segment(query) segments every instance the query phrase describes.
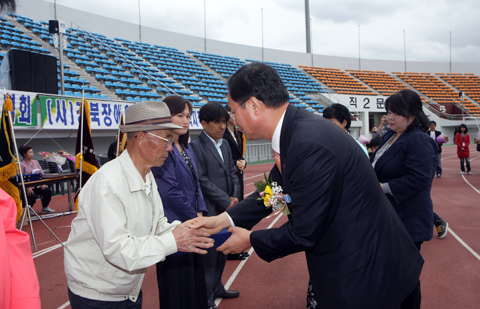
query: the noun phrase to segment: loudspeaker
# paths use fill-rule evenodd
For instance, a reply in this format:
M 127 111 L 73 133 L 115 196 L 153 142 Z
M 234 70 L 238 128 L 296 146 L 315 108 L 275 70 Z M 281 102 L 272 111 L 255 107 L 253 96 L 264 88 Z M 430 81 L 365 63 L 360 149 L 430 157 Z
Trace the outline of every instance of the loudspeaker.
M 59 24 L 58 20 L 49 20 L 49 34 L 52 34 L 59 33 Z
M 10 50 L 7 55 L 10 67 L 10 74 L 12 90 L 35 92 L 54 94 L 58 94 L 57 69 L 57 61 L 56 57 L 20 50 Z

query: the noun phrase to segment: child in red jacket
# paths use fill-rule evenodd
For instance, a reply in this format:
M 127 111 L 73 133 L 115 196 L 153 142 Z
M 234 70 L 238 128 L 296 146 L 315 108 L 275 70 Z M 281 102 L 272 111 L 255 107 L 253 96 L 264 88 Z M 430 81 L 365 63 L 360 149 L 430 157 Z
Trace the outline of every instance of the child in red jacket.
M 465 175 L 465 169 L 464 165 L 466 161 L 467 169 L 467 174 L 472 175 L 469 158 L 470 154 L 469 146 L 470 142 L 470 136 L 468 132 L 468 129 L 465 124 L 461 124 L 459 128 L 459 132 L 455 136 L 455 143 L 457 146 L 457 154 L 460 161 L 461 171 L 461 175 Z

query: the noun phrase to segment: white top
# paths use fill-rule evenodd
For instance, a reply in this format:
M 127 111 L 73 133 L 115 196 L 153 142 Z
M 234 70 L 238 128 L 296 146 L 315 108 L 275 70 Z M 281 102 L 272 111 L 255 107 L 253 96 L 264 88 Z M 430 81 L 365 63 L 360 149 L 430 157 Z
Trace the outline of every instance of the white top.
M 280 154 L 280 137 L 283 124 L 284 117 L 286 112 L 286 110 L 285 110 L 276 127 L 276 128 L 272 137 L 272 146 L 273 150 Z
M 430 131 L 430 136 L 434 141 L 436 138 L 435 134 L 436 136 L 435 131 L 435 129 L 434 131 Z
M 64 248 L 64 263 L 68 286 L 73 293 L 86 298 L 107 301 L 137 300 L 146 270 L 150 266 L 164 260 L 166 256 L 178 251 L 172 231 L 180 222 L 176 220 L 170 224 L 164 214 L 162 202 L 152 172 L 146 175 L 147 185 L 143 180 L 126 150 L 118 158 L 107 163 L 90 178 L 79 194 L 79 211 L 71 226 L 71 232 Z
M 204 131 L 206 136 L 211 140 L 220 156 L 222 160 L 223 161 L 224 161 L 223 156 L 221 149 L 222 141 L 223 143 L 223 138 L 221 138 L 217 141 L 216 141 L 212 138 Z

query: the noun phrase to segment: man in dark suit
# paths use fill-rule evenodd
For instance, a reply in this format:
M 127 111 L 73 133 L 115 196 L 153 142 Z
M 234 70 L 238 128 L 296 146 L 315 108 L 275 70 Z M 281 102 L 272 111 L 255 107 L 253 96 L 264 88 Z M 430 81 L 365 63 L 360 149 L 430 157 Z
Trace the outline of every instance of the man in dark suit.
M 244 157 L 244 138 L 243 133 L 239 129 L 235 127 L 235 122 L 231 116 L 227 123 L 227 127 L 224 134 L 223 139 L 228 142 L 232 153 L 232 157 L 237 168 L 236 174 L 239 179 L 240 185 L 240 197 L 239 201 L 242 201 L 244 197 L 244 191 L 243 172 L 246 167 L 246 161 Z M 225 108 L 230 114 L 231 110 L 228 105 Z
M 196 163 L 201 187 L 204 199 L 208 212 L 208 216 L 212 216 L 219 215 L 239 202 L 240 195 L 240 187 L 238 178 L 236 174 L 237 169 L 233 160 L 231 150 L 228 143 L 224 142 L 223 137 L 226 127 L 226 123 L 230 117 L 224 107 L 217 103 L 209 103 L 201 107 L 199 114 L 199 118 L 204 130 L 200 135 L 190 143 L 195 154 Z M 234 298 L 239 296 L 239 292 L 235 290 L 229 291 L 224 288 L 221 279 L 226 261 L 225 255 L 210 249 L 208 253 L 205 257 L 205 275 L 207 287 L 207 292 L 208 304 L 210 308 L 215 308 L 214 298 Z
M 258 256 L 268 262 L 296 252 L 305 251 L 309 271 L 316 300 L 324 308 L 397 308 L 403 300 L 415 287 L 421 272 L 423 260 L 405 228 L 378 184 L 378 181 L 369 161 L 353 139 L 332 123 L 301 108 L 288 104 L 289 94 L 277 72 L 272 68 L 262 63 L 252 63 L 244 66 L 231 76 L 228 82 L 229 93 L 228 98 L 232 113 L 249 140 L 264 138 L 272 141 L 272 148 L 279 154 L 269 176 L 272 180 L 277 182 L 290 197 L 288 222 L 278 228 L 252 232 L 248 230 L 271 212 L 258 199 L 258 192 L 254 193 L 225 213 L 215 217 L 192 219 L 192 228 L 204 227 L 213 232 L 232 226 L 232 235 L 218 250 L 226 254 L 242 252 L 253 245 Z
M 223 139 L 228 142 L 232 152 L 232 157 L 237 168 L 236 173 L 239 180 L 240 186 L 240 196 L 239 201 L 242 201 L 244 198 L 244 183 L 243 178 L 244 174 L 244 170 L 247 164 L 244 158 L 244 136 L 242 132 L 236 126 L 235 120 L 231 117 L 227 122 L 227 127 L 224 134 Z M 247 252 L 243 252 L 238 254 L 231 254 L 227 255 L 227 260 L 243 260 L 250 256 Z M 230 115 L 231 111 L 230 106 L 224 106 Z

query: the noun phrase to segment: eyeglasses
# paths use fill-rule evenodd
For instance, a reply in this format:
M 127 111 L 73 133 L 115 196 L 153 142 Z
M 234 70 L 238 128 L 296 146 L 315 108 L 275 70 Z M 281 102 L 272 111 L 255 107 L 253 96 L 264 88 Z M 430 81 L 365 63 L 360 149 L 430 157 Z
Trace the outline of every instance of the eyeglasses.
M 174 143 L 174 138 L 173 136 L 168 139 L 164 138 L 160 136 L 158 136 L 149 132 L 144 131 L 146 132 L 144 133 L 146 133 L 153 136 L 163 140 L 167 142 L 167 148 Z
M 250 99 L 250 97 L 248 97 L 248 98 L 239 104 L 239 106 L 232 111 L 227 113 L 229 114 L 229 115 L 234 121 L 236 120 L 235 115 L 235 113 L 236 109 L 237 109 Z

